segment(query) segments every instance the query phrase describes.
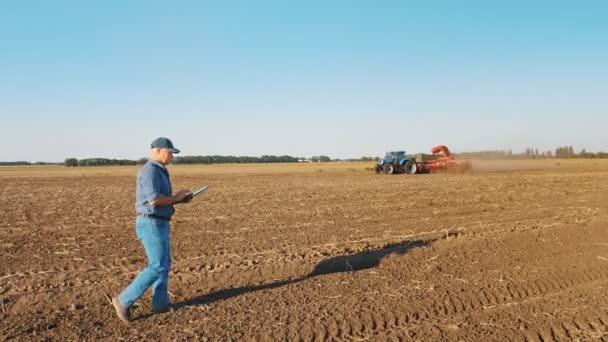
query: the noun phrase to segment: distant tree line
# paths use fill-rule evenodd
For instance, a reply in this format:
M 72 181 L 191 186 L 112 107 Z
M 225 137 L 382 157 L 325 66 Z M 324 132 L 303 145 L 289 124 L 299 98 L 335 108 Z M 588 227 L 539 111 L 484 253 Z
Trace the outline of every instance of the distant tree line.
M 272 155 L 264 155 L 260 157 L 244 156 L 226 156 L 215 155 L 211 156 L 192 156 L 176 157 L 173 162 L 176 164 L 208 164 L 231 163 L 294 163 L 307 161 L 316 162 L 329 162 L 333 160 L 329 157 L 323 155 L 319 156 L 314 156 L 309 159 L 302 157 L 295 157 L 287 155 L 276 156 Z
M 209 164 L 232 163 L 295 163 L 305 159 L 303 158 L 294 157 L 287 155 L 278 156 L 268 155 L 264 155 L 260 157 L 244 156 L 227 156 L 214 155 L 210 156 L 192 156 L 176 157 L 173 161 L 174 164 Z
M 313 156 L 311 159 L 312 162 L 328 162 L 332 161 L 330 157 L 322 155 L 320 156 Z
M 295 157 L 287 155 L 278 156 L 268 155 L 264 155 L 260 157 L 244 156 L 229 156 L 214 155 L 210 156 L 193 156 L 175 157 L 173 164 L 223 164 L 230 163 L 234 164 L 255 163 L 280 163 L 315 162 L 326 162 L 333 161 L 329 156 L 314 156 L 309 159 L 302 157 Z M 142 165 L 149 159 L 143 158 L 136 160 L 97 158 L 85 159 L 79 160 L 75 158 L 67 158 L 63 164 L 68 167 L 89 166 L 131 165 Z
M 339 159 L 332 159 L 326 155 L 312 156 L 311 158 L 299 157 L 295 157 L 287 155 L 278 156 L 268 155 L 264 155 L 260 157 L 242 156 L 224 156 L 214 155 L 212 156 L 192 156 L 176 157 L 173 162 L 175 164 L 209 164 L 232 163 L 286 163 L 309 162 L 320 162 L 343 161 Z M 363 157 L 360 159 L 355 159 L 343 160 L 346 161 L 367 161 L 378 160 L 378 157 Z
M 89 166 L 100 166 L 123 165 L 137 165 L 138 161 L 123 159 L 117 159 L 97 158 L 83 159 L 79 160 L 75 158 L 69 158 L 65 160 L 64 164 L 66 167 Z
M 35 165 L 60 165 L 64 163 L 43 162 L 37 162 L 19 161 L 0 162 L 0 166 L 16 166 Z
M 371 157 L 365 156 L 358 159 L 352 160 L 355 161 L 379 161 L 380 159 L 381 158 L 377 156 L 375 157 Z
M 0 162 L 0 165 L 11 166 L 28 165 L 33 165 L 29 162 L 23 161 L 16 161 L 12 162 Z
M 578 153 L 575 152 L 573 146 L 560 146 L 554 151 L 546 150 L 548 151 L 543 151 L 536 148 L 526 148 L 524 152 L 520 153 L 514 153 L 510 150 L 481 151 L 477 152 L 471 152 L 457 153 L 453 154 L 458 158 L 469 159 L 541 159 L 558 158 L 562 159 L 577 158 L 608 158 L 608 152 L 587 152 L 584 148 Z
M 572 146 L 563 146 L 557 148 L 555 152 L 555 157 L 558 158 L 608 158 L 608 152 L 587 152 L 586 149 L 582 149 L 579 153 L 575 153 Z

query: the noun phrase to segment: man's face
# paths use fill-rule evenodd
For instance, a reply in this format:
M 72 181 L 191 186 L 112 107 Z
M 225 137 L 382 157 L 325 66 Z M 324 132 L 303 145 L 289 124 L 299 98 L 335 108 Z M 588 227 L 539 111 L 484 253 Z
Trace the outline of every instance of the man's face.
M 160 160 L 164 165 L 170 164 L 173 158 L 173 154 L 170 150 L 166 148 L 162 148 L 160 151 Z
M 151 155 L 152 159 L 156 160 L 160 162 L 165 165 L 170 164 L 173 158 L 173 154 L 169 149 L 165 148 L 154 148 L 152 151 Z

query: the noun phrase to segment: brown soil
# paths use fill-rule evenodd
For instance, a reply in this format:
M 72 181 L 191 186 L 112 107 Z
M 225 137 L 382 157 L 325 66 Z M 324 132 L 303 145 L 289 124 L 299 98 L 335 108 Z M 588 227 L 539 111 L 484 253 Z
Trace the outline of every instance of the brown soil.
M 585 162 L 557 164 L 543 161 L 518 169 L 487 164 L 468 174 L 400 175 L 377 175 L 361 164 L 334 165 L 327 170 L 317 165 L 302 166 L 302 173 L 295 166 L 246 166 L 246 173 L 231 165 L 225 173 L 218 167 L 172 167 L 174 188 L 194 188 L 209 183 L 210 190 L 187 205 L 180 206 L 172 224 L 173 265 L 169 290 L 176 307 L 170 312 L 152 316 L 149 293 L 134 308 L 135 321 L 125 326 L 115 315 L 107 297 L 119 292 L 146 265 L 145 255 L 133 232 L 134 168 L 124 168 L 122 172 L 60 171 L 0 171 L 0 338 L 22 340 L 132 339 L 171 340 L 474 340 L 588 340 L 608 338 L 608 166 Z

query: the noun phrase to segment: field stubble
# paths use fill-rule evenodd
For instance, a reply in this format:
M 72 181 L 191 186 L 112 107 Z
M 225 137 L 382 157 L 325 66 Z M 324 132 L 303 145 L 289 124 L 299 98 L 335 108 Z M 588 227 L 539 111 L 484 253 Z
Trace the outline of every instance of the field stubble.
M 133 235 L 135 167 L 100 168 L 16 167 L 0 168 L 0 253 L 0 337 L 18 340 L 124 338 L 240 340 L 446 340 L 548 340 L 605 338 L 608 331 L 608 253 L 607 212 L 608 162 L 599 160 L 539 160 L 535 161 L 476 161 L 474 172 L 465 174 L 405 175 L 374 175 L 370 163 L 251 165 L 171 166 L 174 188 L 195 188 L 208 183 L 211 189 L 190 204 L 179 207 L 172 223 L 173 264 L 169 288 L 176 310 L 162 315 L 151 315 L 148 294 L 133 311 L 137 320 L 127 327 L 115 318 L 106 296 L 117 293 L 145 264 L 145 253 Z

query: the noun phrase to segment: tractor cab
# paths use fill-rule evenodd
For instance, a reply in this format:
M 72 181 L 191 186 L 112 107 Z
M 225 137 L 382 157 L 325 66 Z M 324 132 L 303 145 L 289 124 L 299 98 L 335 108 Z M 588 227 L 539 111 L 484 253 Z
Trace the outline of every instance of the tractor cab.
M 406 153 L 406 151 L 391 151 L 386 153 L 385 157 L 381 162 L 380 164 L 390 163 L 396 160 L 398 161 L 402 159 L 406 159 L 407 158 Z

